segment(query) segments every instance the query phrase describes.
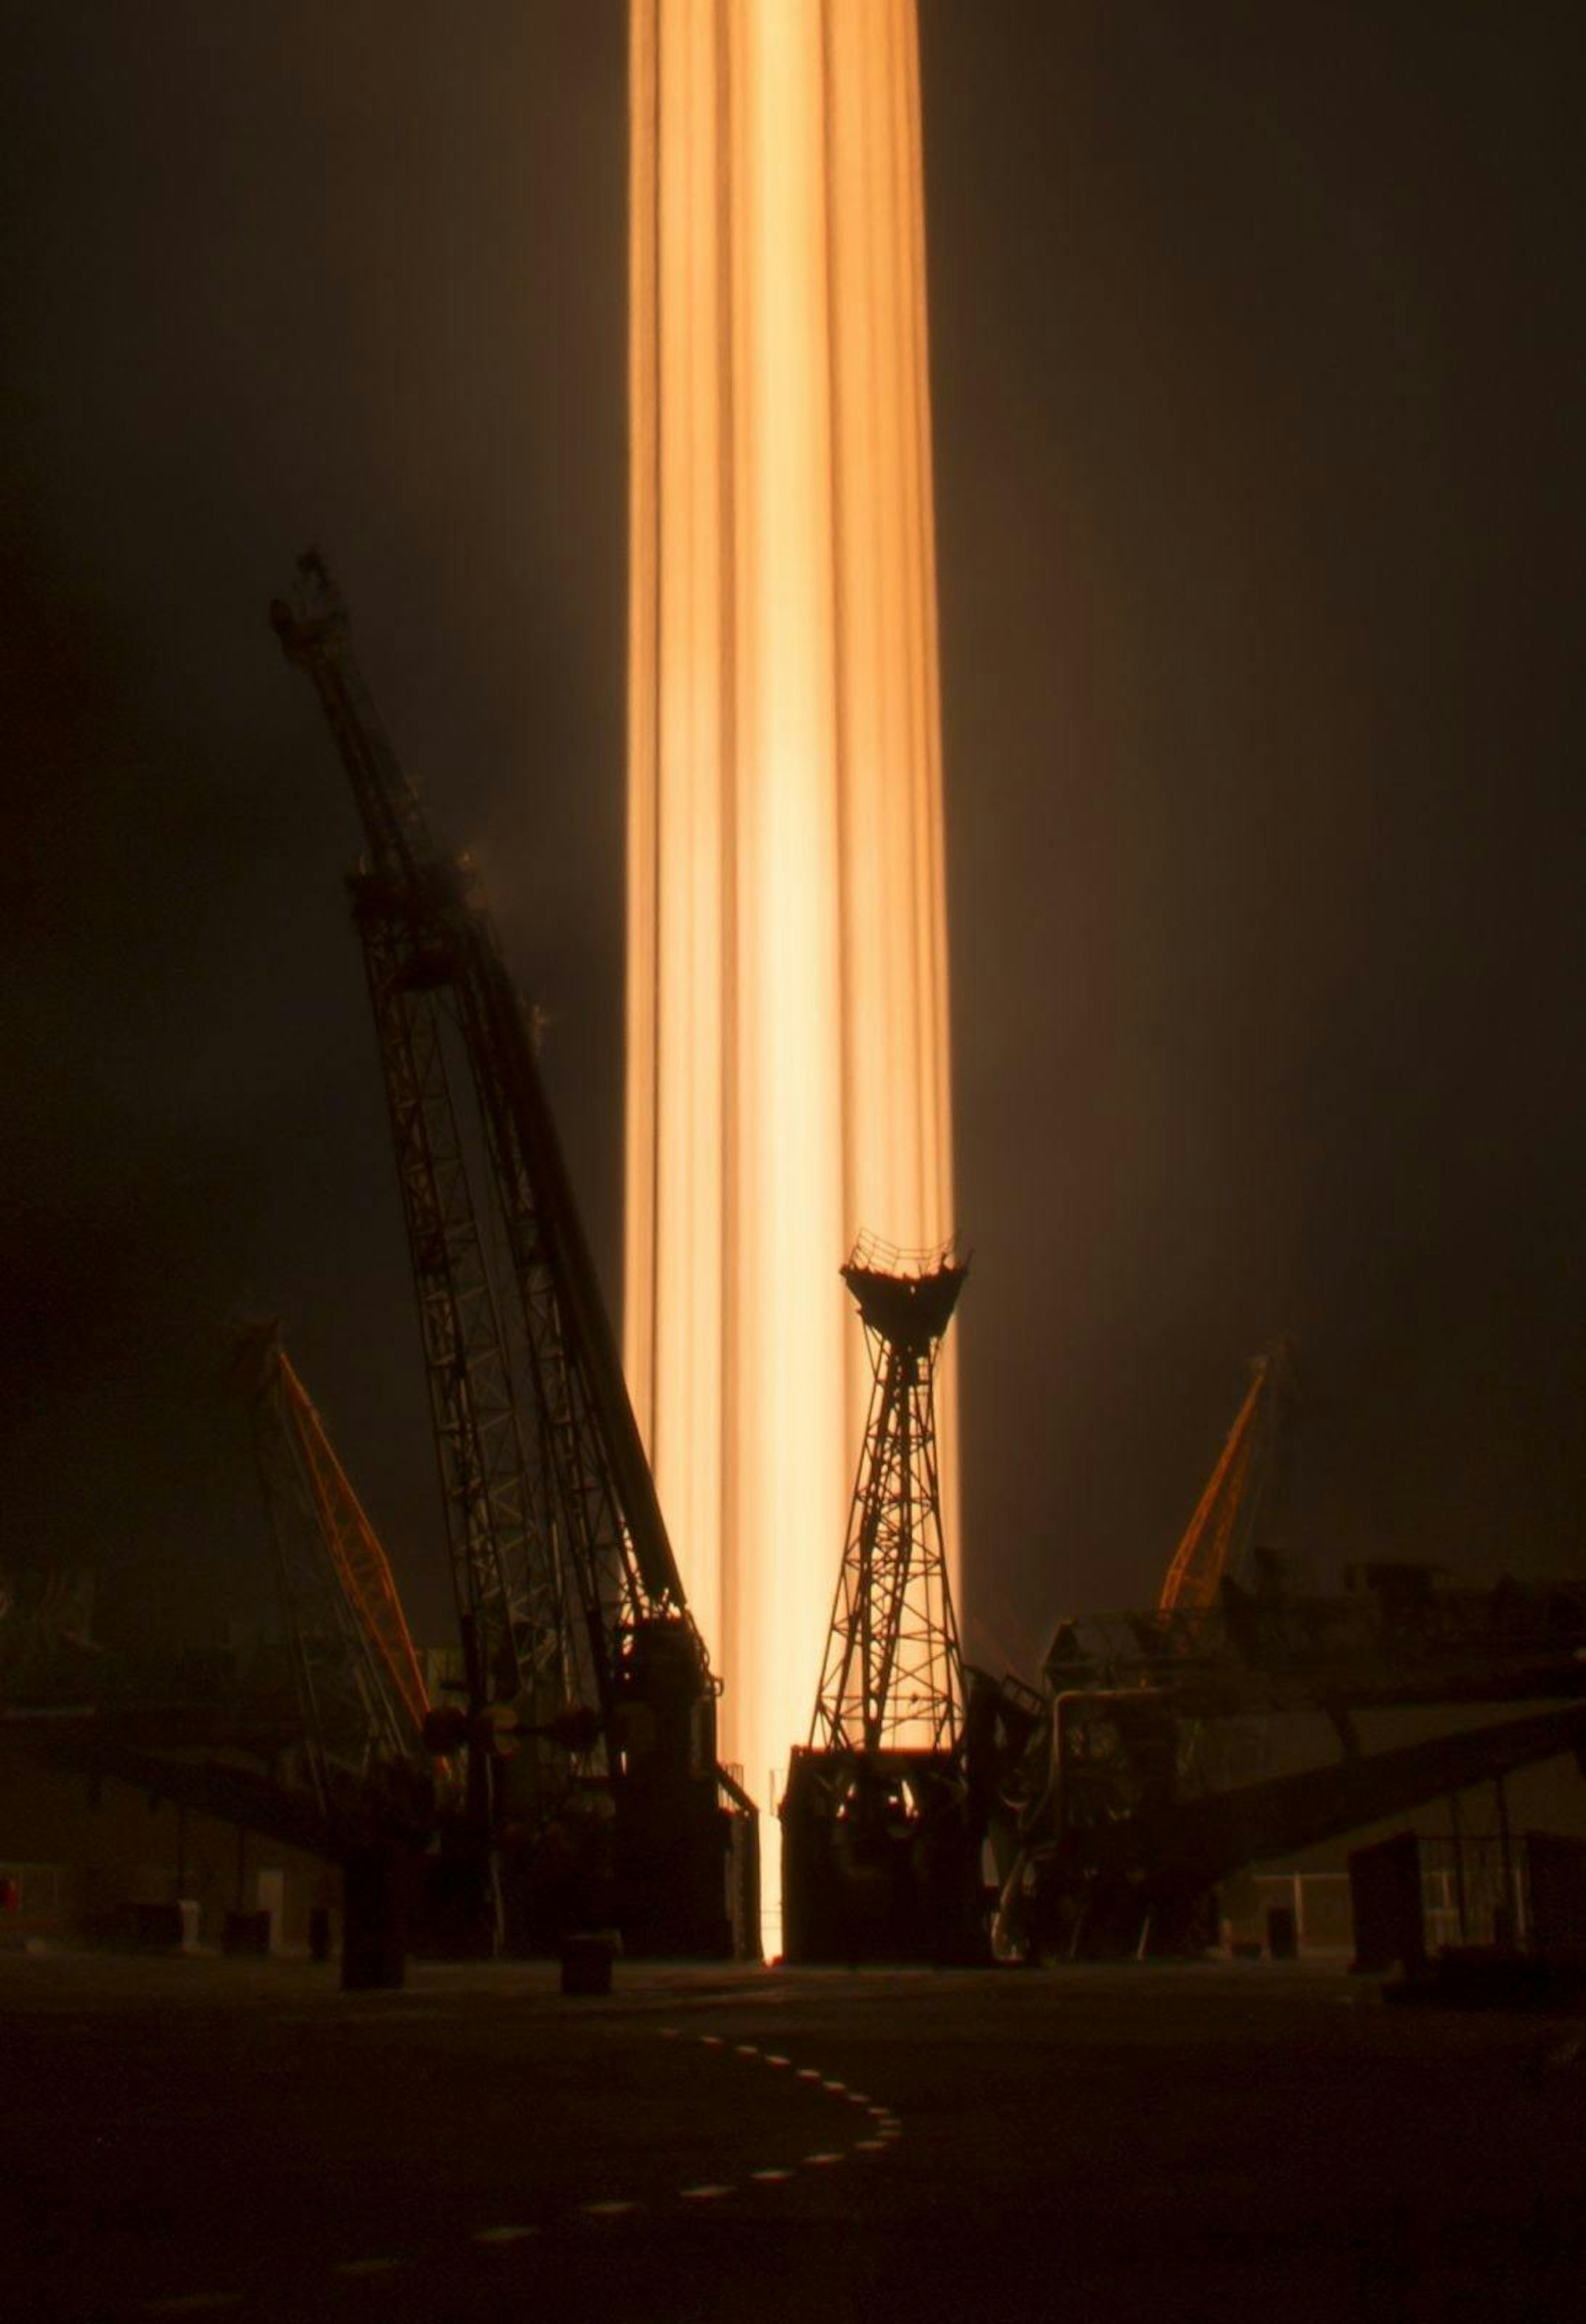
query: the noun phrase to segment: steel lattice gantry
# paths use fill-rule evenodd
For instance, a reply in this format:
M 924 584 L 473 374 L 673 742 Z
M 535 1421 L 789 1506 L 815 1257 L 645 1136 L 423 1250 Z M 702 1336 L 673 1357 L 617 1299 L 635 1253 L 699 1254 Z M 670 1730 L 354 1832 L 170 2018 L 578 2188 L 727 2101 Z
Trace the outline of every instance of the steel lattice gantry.
M 977 1840 L 963 1775 L 964 1675 L 942 1533 L 932 1391 L 936 1357 L 968 1269 L 951 1249 L 911 1259 L 863 1239 L 842 1271 L 864 1323 L 872 1366 L 872 1393 L 809 1743 L 793 1754 L 782 1811 L 785 1952 L 790 1960 L 975 1957 L 982 1942 Z
M 462 1050 L 461 988 L 467 979 L 469 896 L 466 872 L 436 850 L 418 801 L 392 752 L 353 656 L 346 611 L 318 559 L 301 559 L 297 604 L 272 608 L 284 650 L 312 678 L 349 778 L 371 851 L 348 882 L 376 1031 L 418 1309 L 472 1723 L 492 1704 L 528 1699 L 549 1716 L 568 1701 L 577 1645 L 566 1617 L 560 1563 L 522 1438 L 510 1330 L 488 1252 L 452 1078 Z M 469 1757 L 475 1815 L 488 1818 L 488 1763 L 483 1753 Z
M 732 1947 L 724 1856 L 743 1854 L 748 1818 L 715 1760 L 715 1680 L 686 1602 L 537 1064 L 530 1029 L 470 864 L 442 854 L 386 737 L 354 659 L 346 613 L 318 556 L 301 558 L 296 601 L 272 608 L 284 651 L 312 678 L 355 793 L 370 853 L 349 883 L 377 1031 L 419 1310 L 467 1682 L 471 1819 L 519 1877 L 529 1922 L 615 1920 L 633 1948 L 715 1953 Z M 510 1765 L 485 1747 L 519 1738 Z

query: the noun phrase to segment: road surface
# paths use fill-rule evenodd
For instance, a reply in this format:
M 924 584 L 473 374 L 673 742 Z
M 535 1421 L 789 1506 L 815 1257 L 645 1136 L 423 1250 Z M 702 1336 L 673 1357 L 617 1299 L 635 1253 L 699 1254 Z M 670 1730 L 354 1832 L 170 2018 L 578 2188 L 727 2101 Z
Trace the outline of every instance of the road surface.
M 1087 2324 L 1344 2319 L 1562 2318 L 1579 2312 L 1586 2270 L 1580 2173 L 1586 2119 L 1586 2022 L 1393 2009 L 1341 1973 L 1246 1963 L 900 1974 L 620 1967 L 610 1999 L 563 1999 L 551 1969 L 520 1964 L 416 1967 L 400 1993 L 342 1996 L 331 1969 L 300 1962 L 60 1955 L 0 1957 L 0 2315 L 99 2324 L 184 2316 L 370 2324 L 543 2318 L 733 2319 L 733 2324 L 1051 2318 Z

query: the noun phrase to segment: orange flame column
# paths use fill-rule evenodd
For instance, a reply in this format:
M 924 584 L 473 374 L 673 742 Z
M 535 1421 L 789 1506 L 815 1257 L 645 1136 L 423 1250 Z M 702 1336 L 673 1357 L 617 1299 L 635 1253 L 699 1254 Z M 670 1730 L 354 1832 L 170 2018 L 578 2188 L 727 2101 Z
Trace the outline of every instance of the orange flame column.
M 764 1808 L 811 1716 L 868 1385 L 862 1338 L 837 1271 L 861 1228 L 912 1249 L 941 1244 L 953 1232 L 946 953 L 917 43 L 914 0 L 632 0 L 631 644 L 625 1362 L 695 1613 L 724 1676 L 723 1747 Z M 951 1545 L 956 1406 L 950 1366 L 936 1388 Z

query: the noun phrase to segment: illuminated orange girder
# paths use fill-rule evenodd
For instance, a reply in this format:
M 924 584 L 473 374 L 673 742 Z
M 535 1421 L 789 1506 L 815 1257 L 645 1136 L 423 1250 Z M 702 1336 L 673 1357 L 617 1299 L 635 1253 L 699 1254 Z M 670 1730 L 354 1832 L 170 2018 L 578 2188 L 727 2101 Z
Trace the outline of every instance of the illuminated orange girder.
M 1256 1437 L 1258 1414 L 1270 1368 L 1270 1359 L 1261 1358 L 1254 1365 L 1251 1384 L 1204 1490 L 1177 1548 L 1163 1586 L 1157 1610 L 1196 1609 L 1213 1607 L 1227 1564 L 1236 1521 L 1245 1493 Z
M 283 1351 L 277 1351 L 282 1412 L 301 1452 L 323 1536 L 345 1594 L 386 1668 L 416 1729 L 421 1729 L 430 1704 L 387 1558 L 331 1445 L 311 1400 Z
M 632 1395 L 693 1607 L 723 1677 L 722 1746 L 763 1806 L 810 1720 L 870 1381 L 837 1270 L 862 1228 L 914 1250 L 941 1246 L 954 1231 L 949 1116 L 947 977 L 917 44 L 914 0 L 632 0 L 629 949 L 624 1353 Z M 955 1397 L 950 1352 L 936 1384 L 945 1538 L 955 1561 Z

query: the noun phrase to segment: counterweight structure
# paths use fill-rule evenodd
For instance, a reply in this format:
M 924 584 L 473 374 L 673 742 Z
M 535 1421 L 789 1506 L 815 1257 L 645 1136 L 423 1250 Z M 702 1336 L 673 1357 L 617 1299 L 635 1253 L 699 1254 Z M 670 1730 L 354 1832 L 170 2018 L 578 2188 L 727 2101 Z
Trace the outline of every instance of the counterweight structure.
M 951 1249 L 911 1259 L 862 1239 L 842 1271 L 864 1322 L 874 1376 L 871 1405 L 809 1743 L 793 1755 L 782 1817 L 785 1956 L 791 1960 L 974 1957 L 980 1917 L 978 1855 L 963 1776 L 964 1678 L 942 1536 L 933 1397 L 934 1363 L 967 1270 Z
M 503 1883 L 509 1933 L 541 1944 L 569 1925 L 614 1922 L 631 1950 L 719 1955 L 732 1950 L 752 1880 L 750 1804 L 715 1762 L 715 1681 L 681 1586 L 539 1070 L 530 1027 L 470 865 L 438 851 L 355 664 L 346 611 L 317 555 L 301 558 L 296 601 L 272 608 L 283 649 L 313 679 L 355 797 L 370 853 L 349 883 L 374 1015 L 417 1295 L 466 1680 L 468 1822 L 477 1865 Z M 466 1111 L 455 1102 L 458 1077 L 472 1092 Z

